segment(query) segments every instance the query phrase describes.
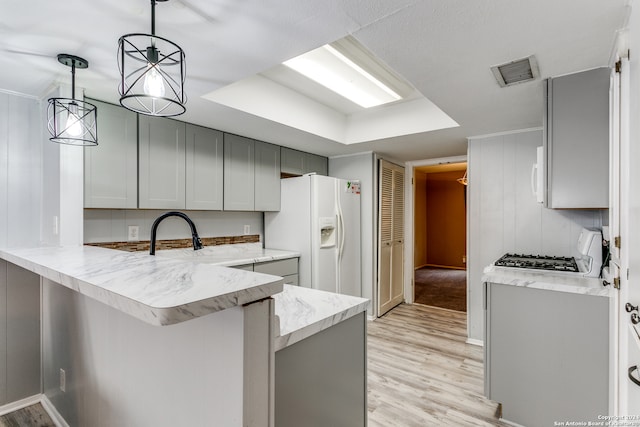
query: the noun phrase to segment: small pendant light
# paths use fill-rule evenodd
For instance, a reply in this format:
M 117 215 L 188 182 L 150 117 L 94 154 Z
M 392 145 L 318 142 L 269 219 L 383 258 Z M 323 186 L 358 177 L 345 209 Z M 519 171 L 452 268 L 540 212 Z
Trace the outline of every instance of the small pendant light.
M 98 145 L 97 136 L 97 108 L 93 104 L 75 99 L 75 69 L 79 68 L 83 69 L 88 68 L 88 61 L 82 58 L 73 55 L 65 54 L 59 54 L 57 58 L 59 62 L 72 68 L 72 94 L 71 98 L 50 98 L 48 108 L 48 128 L 51 135 L 50 140 L 57 143 L 81 146 L 93 146 Z
M 128 109 L 142 114 L 154 116 L 176 116 L 184 113 L 186 100 L 184 92 L 185 70 L 185 55 L 182 49 L 174 43 L 164 38 L 155 35 L 155 10 L 156 2 L 163 2 L 168 0 L 151 0 L 151 34 L 134 33 L 125 35 L 120 38 L 118 44 L 118 62 L 121 79 L 119 87 L 120 99 L 120 104 Z

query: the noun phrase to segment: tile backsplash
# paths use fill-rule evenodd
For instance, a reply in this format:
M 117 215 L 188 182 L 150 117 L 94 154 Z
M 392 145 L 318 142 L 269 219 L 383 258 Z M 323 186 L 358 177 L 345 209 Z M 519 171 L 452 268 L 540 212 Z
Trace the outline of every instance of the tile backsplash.
M 244 243 L 260 243 L 260 235 L 244 235 L 242 236 L 204 237 L 200 239 L 204 246 L 213 246 Z M 141 251 L 149 251 L 150 247 L 150 240 L 142 241 L 130 241 L 114 242 L 92 243 L 86 243 L 87 245 L 132 252 Z M 174 249 L 191 248 L 193 244 L 191 238 L 186 239 L 157 240 L 155 249 L 159 250 Z

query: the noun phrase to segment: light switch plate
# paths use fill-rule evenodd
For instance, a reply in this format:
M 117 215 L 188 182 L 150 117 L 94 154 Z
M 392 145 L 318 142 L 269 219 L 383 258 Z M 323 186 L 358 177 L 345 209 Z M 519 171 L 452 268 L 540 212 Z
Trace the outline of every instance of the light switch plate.
M 250 225 L 244 225 L 244 235 L 249 235 L 250 233 Z

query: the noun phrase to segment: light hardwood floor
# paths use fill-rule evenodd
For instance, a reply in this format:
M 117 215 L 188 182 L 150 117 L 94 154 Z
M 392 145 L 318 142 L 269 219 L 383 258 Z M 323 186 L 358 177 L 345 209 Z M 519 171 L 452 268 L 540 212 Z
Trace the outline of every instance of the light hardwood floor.
M 415 304 L 411 305 L 402 304 L 381 318 L 367 324 L 368 332 L 368 399 L 369 427 L 492 426 L 508 426 L 498 420 L 498 404 L 483 398 L 483 348 L 466 344 L 466 313 Z

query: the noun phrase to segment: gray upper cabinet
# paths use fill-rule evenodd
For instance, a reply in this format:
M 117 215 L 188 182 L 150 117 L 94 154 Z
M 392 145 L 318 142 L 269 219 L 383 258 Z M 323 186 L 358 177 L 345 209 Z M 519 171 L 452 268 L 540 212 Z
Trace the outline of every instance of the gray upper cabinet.
M 609 88 L 610 69 L 606 68 L 599 68 L 579 73 L 545 80 L 546 111 L 545 115 L 546 191 L 545 206 L 551 208 L 607 208 L 609 201 L 608 195 L 609 179 Z
M 99 110 L 98 137 L 99 146 L 87 148 L 84 152 L 84 207 L 89 208 L 109 208 L 136 209 L 138 201 L 138 190 L 137 171 L 138 163 L 137 140 L 137 115 L 132 112 L 121 107 L 99 101 L 91 100 Z
M 254 211 L 254 197 L 255 187 L 254 183 L 255 175 L 254 161 L 255 151 L 255 141 L 251 139 L 230 134 L 224 134 L 224 210 L 235 211 Z
M 255 141 L 255 201 L 254 210 L 259 211 L 279 211 L 281 191 L 280 183 L 281 157 L 280 147 L 276 145 Z
M 223 160 L 223 132 L 198 126 L 186 124 L 186 209 L 201 210 L 223 210 L 223 179 L 224 175 Z
M 139 115 L 139 208 L 148 209 L 185 209 L 185 204 L 185 123 L 169 119 Z
M 314 172 L 319 175 L 323 175 L 326 176 L 328 173 L 328 159 L 325 157 L 309 153 L 305 153 L 305 173 L 309 173 Z
M 281 149 L 281 172 L 290 175 L 301 175 L 314 172 L 320 175 L 327 175 L 328 171 L 328 165 L 326 157 L 316 155 L 283 147 Z
M 281 172 L 284 173 L 294 175 L 300 175 L 304 174 L 305 153 L 297 150 L 289 149 L 291 148 L 281 147 Z

